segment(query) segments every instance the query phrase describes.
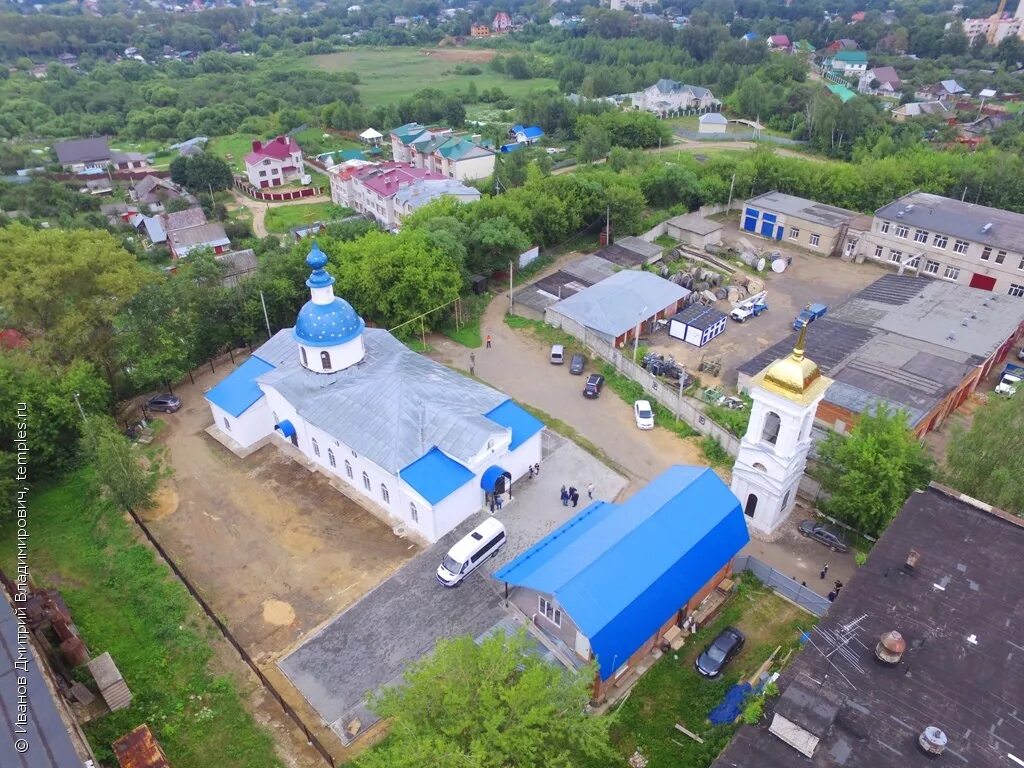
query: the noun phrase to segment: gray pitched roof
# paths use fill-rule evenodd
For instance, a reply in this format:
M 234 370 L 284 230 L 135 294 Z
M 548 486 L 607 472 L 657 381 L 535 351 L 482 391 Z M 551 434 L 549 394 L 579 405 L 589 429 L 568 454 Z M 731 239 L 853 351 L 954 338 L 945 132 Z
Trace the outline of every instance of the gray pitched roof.
M 1024 228 L 1024 214 L 998 209 L 923 192 L 912 192 L 876 210 L 877 217 L 932 232 L 939 232 L 955 238 L 1016 252 L 1021 252 L 1021 233 Z
M 96 137 L 98 138 L 78 139 L 54 143 L 54 149 L 60 163 L 64 165 L 70 165 L 78 163 L 92 162 L 111 159 L 111 153 L 106 137 Z
M 229 240 L 222 224 L 215 222 L 168 232 L 168 238 L 174 247 L 193 247 L 207 245 L 218 245 L 227 243 Z
M 207 223 L 206 215 L 201 207 L 197 206 L 185 210 L 168 213 L 163 215 L 163 223 L 165 230 L 169 233 L 174 231 L 202 225 Z
M 484 449 L 487 440 L 507 434 L 509 430 L 483 416 L 509 397 L 412 351 L 383 329 L 366 329 L 363 334 L 366 356 L 360 364 L 333 374 L 317 374 L 302 367 L 291 328 L 281 331 L 255 352 L 256 356 L 278 367 L 258 378 L 259 384 L 274 388 L 294 406 L 301 417 L 338 439 L 389 472 L 396 473 L 435 447 L 464 463 Z

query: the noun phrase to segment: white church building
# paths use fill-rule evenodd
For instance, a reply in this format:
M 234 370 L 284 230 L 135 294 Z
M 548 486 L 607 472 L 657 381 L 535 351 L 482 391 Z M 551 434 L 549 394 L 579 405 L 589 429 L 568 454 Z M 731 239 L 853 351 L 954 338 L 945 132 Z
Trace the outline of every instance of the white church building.
M 368 328 L 347 301 L 333 294 L 334 279 L 326 270 L 327 256 L 314 244 L 306 260 L 312 271 L 306 282 L 312 297 L 299 311 L 294 328 L 281 330 L 206 395 L 218 432 L 233 447 L 250 448 L 260 441 L 288 441 L 308 459 L 383 510 L 393 525 L 401 525 L 429 541 L 436 541 L 487 504 L 491 494 L 511 494 L 512 483 L 541 461 L 541 436 L 544 425 L 502 393 L 412 351 L 385 330 Z
M 811 434 L 816 410 L 832 380 L 822 375 L 817 365 L 803 354 L 808 325 L 804 324 L 791 355 L 774 362 L 750 380 L 749 394 L 753 401 L 747 432 L 742 439 L 733 469 L 731 489 L 742 505 L 751 535 L 763 539 L 772 539 L 792 511 L 812 441 Z

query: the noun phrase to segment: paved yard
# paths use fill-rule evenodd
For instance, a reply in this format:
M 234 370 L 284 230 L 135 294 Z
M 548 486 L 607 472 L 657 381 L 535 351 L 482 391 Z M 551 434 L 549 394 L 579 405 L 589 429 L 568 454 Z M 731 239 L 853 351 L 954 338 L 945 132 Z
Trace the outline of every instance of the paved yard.
M 439 639 L 466 634 L 480 636 L 505 618 L 500 585 L 488 575 L 586 506 L 586 484 L 595 483 L 595 498 L 615 499 L 627 483 L 573 443 L 553 435 L 545 434 L 545 453 L 540 477 L 517 482 L 512 488 L 514 498 L 499 514 L 508 532 L 508 541 L 499 553 L 457 588 L 447 589 L 437 583 L 434 572 L 448 548 L 483 518 L 483 512 L 423 552 L 279 663 L 282 671 L 335 733 L 346 740 L 345 729 L 355 717 L 365 729 L 375 718 L 364 705 L 366 694 L 399 679 L 406 664 L 428 653 Z M 558 497 L 562 483 L 575 485 L 583 491 L 580 508 L 563 507 Z

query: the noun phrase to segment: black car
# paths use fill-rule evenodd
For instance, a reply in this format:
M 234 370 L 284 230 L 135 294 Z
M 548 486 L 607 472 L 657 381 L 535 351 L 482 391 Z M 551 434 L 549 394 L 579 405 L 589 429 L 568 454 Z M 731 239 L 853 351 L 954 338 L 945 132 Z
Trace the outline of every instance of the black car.
M 146 408 L 151 411 L 158 412 L 173 413 L 179 410 L 182 404 L 180 399 L 177 395 L 166 393 L 157 395 L 149 399 L 146 404 Z
M 744 635 L 737 629 L 733 627 L 726 627 L 719 634 L 705 649 L 698 657 L 695 662 L 695 667 L 698 673 L 709 678 L 717 677 L 726 665 L 741 649 L 745 641 Z
M 802 520 L 798 526 L 799 533 L 804 536 L 818 541 L 836 552 L 847 552 L 849 548 L 848 542 L 837 527 L 810 520 Z
M 585 366 L 585 358 L 581 353 L 577 353 L 572 356 L 569 372 L 574 375 L 580 375 L 583 373 Z
M 591 374 L 588 378 L 583 391 L 584 398 L 594 399 L 598 398 L 603 387 L 604 381 L 604 377 L 599 374 Z

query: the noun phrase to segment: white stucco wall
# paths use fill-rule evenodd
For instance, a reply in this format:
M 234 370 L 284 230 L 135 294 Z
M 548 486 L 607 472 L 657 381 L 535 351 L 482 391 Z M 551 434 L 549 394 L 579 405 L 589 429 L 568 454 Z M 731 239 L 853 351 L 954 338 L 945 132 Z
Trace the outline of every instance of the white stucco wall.
M 487 178 L 493 174 L 495 166 L 495 155 L 492 154 L 482 157 L 460 160 L 455 163 L 455 178 L 459 180 L 473 180 Z
M 273 423 L 267 403 L 266 397 L 259 400 L 242 414 L 237 417 L 231 415 L 218 406 L 208 401 L 215 425 L 220 430 L 244 447 L 249 447 L 270 433 L 273 429 Z
M 478 475 L 474 477 L 465 484 L 433 507 L 430 521 L 431 529 L 423 532 L 425 536 L 432 541 L 436 541 L 452 530 L 477 511 L 484 505 L 484 495 Z M 419 514 L 421 526 L 425 523 L 425 517 L 422 509 Z

